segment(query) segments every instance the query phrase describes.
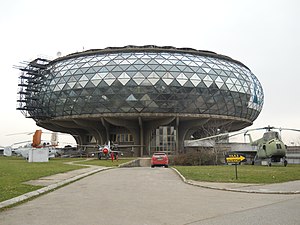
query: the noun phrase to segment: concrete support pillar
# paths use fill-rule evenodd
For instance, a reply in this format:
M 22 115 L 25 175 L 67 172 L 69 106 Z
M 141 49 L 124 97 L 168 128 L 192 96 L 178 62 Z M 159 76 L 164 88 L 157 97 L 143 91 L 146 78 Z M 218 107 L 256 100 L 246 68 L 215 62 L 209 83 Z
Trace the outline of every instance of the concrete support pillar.
M 85 135 L 88 131 L 80 127 L 73 121 L 52 121 L 52 123 L 51 124 L 47 124 L 47 129 L 58 132 L 67 133 L 72 135 L 78 145 L 83 145 L 84 143 L 84 133 Z M 40 124 L 38 125 L 43 127 L 43 124 Z
M 188 131 L 192 129 L 199 129 L 200 126 L 202 126 L 210 120 L 208 119 L 204 119 L 200 120 L 194 120 L 182 121 L 181 123 L 179 119 L 178 122 L 178 153 L 182 153 L 184 150 L 184 141 L 186 138 Z
M 105 129 L 105 135 L 104 139 L 106 143 L 106 144 L 110 141 L 109 138 L 109 127 L 110 129 L 109 122 L 108 124 L 104 118 L 101 118 L 101 122 L 103 126 Z
M 180 135 L 181 131 L 179 131 L 179 126 L 180 120 L 178 116 L 176 118 L 176 123 L 175 127 L 176 131 L 176 147 L 175 154 L 178 154 L 180 149 L 180 145 L 179 142 L 180 144 L 179 139 L 180 141 L 179 137 L 179 133 Z
M 139 156 L 143 156 L 144 142 L 144 135 L 143 122 L 141 118 L 141 117 L 138 118 L 139 126 L 140 134 L 139 132 L 140 138 L 140 146 L 141 144 Z
M 143 145 L 140 133 L 141 131 L 139 122 L 139 118 L 138 118 L 134 120 L 130 120 L 115 118 L 105 118 L 104 120 L 108 123 L 114 126 L 118 126 L 126 128 L 133 136 L 134 141 L 134 145 L 141 145 L 141 149 L 142 149 Z M 134 152 L 134 156 L 140 156 L 140 154 L 141 150 L 139 149 L 135 149 Z
M 86 120 L 82 120 L 78 119 L 74 121 L 74 122 L 81 127 L 86 128 L 89 132 L 90 133 L 86 135 L 91 135 L 96 139 L 96 143 L 98 144 L 102 144 L 107 140 L 102 137 L 106 137 L 106 134 L 105 129 L 101 122 L 97 121 Z M 87 144 L 89 144 L 88 142 Z

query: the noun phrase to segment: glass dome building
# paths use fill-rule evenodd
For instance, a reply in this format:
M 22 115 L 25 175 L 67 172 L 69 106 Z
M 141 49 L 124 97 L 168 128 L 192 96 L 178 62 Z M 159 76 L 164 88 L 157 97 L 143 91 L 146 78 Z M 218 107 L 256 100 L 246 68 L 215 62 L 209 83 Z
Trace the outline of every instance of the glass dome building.
M 92 144 L 103 144 L 110 140 L 120 145 L 124 144 L 129 145 L 136 156 L 147 155 L 154 151 L 179 152 L 183 149 L 184 140 L 203 137 L 210 131 L 210 135 L 217 132 L 239 130 L 252 124 L 262 110 L 264 98 L 262 87 L 256 76 L 242 63 L 229 57 L 211 52 L 185 48 L 152 46 L 129 46 L 90 50 L 71 54 L 51 61 L 39 58 L 29 62 L 25 67 L 19 68 L 22 72 L 19 83 L 18 109 L 22 111 L 25 116 L 35 120 L 37 125 L 50 130 L 72 134 L 79 145 Z

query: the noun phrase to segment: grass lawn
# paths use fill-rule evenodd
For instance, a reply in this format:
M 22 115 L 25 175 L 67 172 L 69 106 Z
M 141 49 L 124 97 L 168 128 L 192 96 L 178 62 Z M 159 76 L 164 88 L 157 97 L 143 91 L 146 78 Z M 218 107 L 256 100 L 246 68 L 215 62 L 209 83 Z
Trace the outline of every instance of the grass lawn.
M 23 194 L 32 191 L 39 189 L 40 187 L 23 184 L 23 182 L 59 173 L 77 169 L 82 168 L 81 166 L 71 165 L 67 165 L 63 162 L 74 161 L 77 159 L 52 159 L 47 163 L 28 163 L 25 159 L 18 157 L 0 157 L 0 202 Z M 79 161 L 84 159 L 78 159 Z
M 262 184 L 271 183 L 277 183 L 291 181 L 296 180 L 300 180 L 300 165 L 293 165 L 289 164 L 287 167 L 281 166 L 271 166 L 273 167 L 263 166 L 241 165 L 237 166 L 238 175 L 238 179 L 236 181 L 235 172 L 235 166 L 231 165 L 213 166 L 174 166 L 186 179 L 191 180 L 199 181 L 218 182 L 246 183 L 264 183 Z

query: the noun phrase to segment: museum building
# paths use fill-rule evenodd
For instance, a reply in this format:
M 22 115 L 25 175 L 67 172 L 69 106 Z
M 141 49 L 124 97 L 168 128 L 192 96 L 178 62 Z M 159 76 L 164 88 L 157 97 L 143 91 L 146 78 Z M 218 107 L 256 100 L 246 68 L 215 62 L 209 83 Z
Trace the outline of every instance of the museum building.
M 259 81 L 249 68 L 242 63 L 229 57 L 208 51 L 197 50 L 189 48 L 162 47 L 148 45 L 142 46 L 111 47 L 103 49 L 93 49 L 62 56 L 52 60 L 38 58 L 19 68 L 21 72 L 18 87 L 18 109 L 28 118 L 32 118 L 38 126 L 49 130 L 71 134 L 75 139 L 78 145 L 86 145 L 103 144 L 111 141 L 125 147 L 124 151 L 132 152 L 134 156 L 150 155 L 155 151 L 166 151 L 169 155 L 184 151 L 184 140 L 196 139 L 221 132 L 237 131 L 251 125 L 261 112 L 264 100 L 263 90 Z

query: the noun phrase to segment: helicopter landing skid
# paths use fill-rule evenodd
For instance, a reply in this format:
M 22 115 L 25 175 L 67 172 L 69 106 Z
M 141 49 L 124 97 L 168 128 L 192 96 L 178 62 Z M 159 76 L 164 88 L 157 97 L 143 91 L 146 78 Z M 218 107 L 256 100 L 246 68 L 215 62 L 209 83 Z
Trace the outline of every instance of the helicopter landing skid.
M 288 163 L 286 159 L 285 158 L 281 158 L 283 159 L 279 161 L 273 161 L 270 159 L 265 160 L 261 160 L 261 165 L 265 166 L 280 165 L 284 165 L 282 166 L 286 167 Z

